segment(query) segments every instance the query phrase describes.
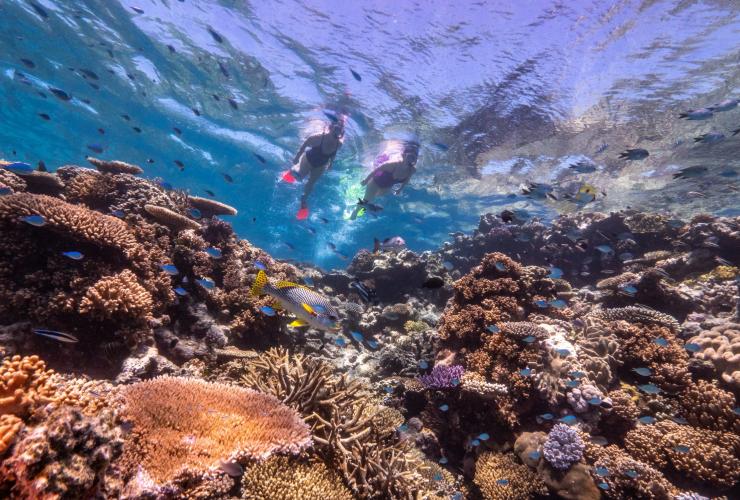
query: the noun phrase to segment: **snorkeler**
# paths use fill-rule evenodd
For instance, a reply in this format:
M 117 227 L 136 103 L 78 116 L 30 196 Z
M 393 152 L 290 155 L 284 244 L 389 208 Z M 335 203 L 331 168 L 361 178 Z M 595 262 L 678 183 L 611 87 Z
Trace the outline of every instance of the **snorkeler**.
M 376 205 L 372 204 L 372 200 L 385 194 L 395 186 L 401 184 L 394 191 L 394 195 L 398 195 L 410 180 L 412 176 L 416 171 L 415 166 L 418 160 L 419 146 L 418 142 L 407 142 L 404 147 L 401 160 L 383 163 L 372 171 L 361 183 L 366 188 L 364 197 L 358 201 L 357 205 L 349 218 L 354 221 L 360 213 L 366 208 L 375 209 L 381 209 Z
M 299 150 L 293 160 L 294 166 L 283 174 L 282 179 L 287 182 L 292 183 L 298 179 L 302 180 L 308 175 L 308 180 L 305 185 L 301 199 L 301 207 L 297 214 L 297 219 L 302 220 L 307 218 L 309 214 L 307 203 L 307 199 L 321 175 L 330 168 L 338 151 L 342 144 L 344 133 L 344 121 L 340 119 L 331 124 L 328 130 L 308 137 Z

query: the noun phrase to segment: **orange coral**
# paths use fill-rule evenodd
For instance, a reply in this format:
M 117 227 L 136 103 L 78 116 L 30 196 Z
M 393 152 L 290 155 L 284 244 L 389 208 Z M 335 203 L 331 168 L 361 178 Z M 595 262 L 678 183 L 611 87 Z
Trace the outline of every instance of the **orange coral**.
M 735 396 L 730 392 L 720 389 L 715 382 L 709 382 L 701 380 L 689 386 L 677 399 L 683 408 L 682 414 L 688 420 L 691 425 L 706 428 L 711 430 L 730 431 L 740 434 L 740 418 L 735 412 L 736 404 Z
M 17 434 L 20 430 L 23 423 L 21 419 L 14 415 L 10 414 L 0 415 L 0 457 L 11 446 Z
M 43 230 L 47 228 L 73 238 L 91 243 L 99 246 L 116 248 L 123 252 L 127 257 L 131 257 L 139 245 L 125 222 L 111 216 L 104 215 L 80 206 L 70 204 L 50 196 L 25 193 L 18 193 L 0 197 L 0 220 L 11 221 L 16 220 L 20 217 L 37 214 L 43 216 L 46 220 Z
M 36 355 L 23 357 L 16 355 L 11 358 L 6 358 L 0 367 L 0 414 L 11 414 L 22 417 L 27 415 L 35 405 L 45 404 L 54 400 L 56 385 L 53 380 L 54 371 L 47 371 L 45 363 Z
M 151 316 L 153 305 L 152 297 L 143 286 L 139 284 L 134 273 L 127 269 L 120 273 L 102 278 L 86 291 L 85 296 L 80 303 L 79 311 L 83 314 L 89 314 L 96 317 L 111 319 L 123 317 L 145 319 Z
M 194 196 L 189 196 L 188 200 L 192 206 L 201 210 L 206 215 L 237 215 L 237 209 L 228 205 L 215 200 Z
M 216 466 L 220 460 L 264 459 L 276 452 L 297 453 L 311 444 L 311 435 L 308 427 L 296 412 L 278 401 L 275 397 L 243 388 L 189 378 L 161 377 L 123 387 L 121 391 L 124 402 L 123 417 L 133 422 L 132 441 L 126 448 L 124 461 L 134 469 L 139 464 L 159 484 L 173 478 L 180 469 L 187 467 L 206 469 Z
M 146 204 L 144 207 L 145 211 L 154 219 L 158 222 L 170 227 L 175 230 L 192 229 L 198 229 L 201 227 L 199 223 L 182 215 L 181 215 L 174 211 L 164 207 Z

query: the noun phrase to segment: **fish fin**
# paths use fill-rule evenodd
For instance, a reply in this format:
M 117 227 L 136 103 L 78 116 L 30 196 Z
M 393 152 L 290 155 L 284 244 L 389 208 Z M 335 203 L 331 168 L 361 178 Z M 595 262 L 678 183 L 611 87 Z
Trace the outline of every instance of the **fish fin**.
M 297 287 L 301 288 L 310 289 L 310 288 L 304 285 L 303 285 L 288 281 L 280 281 L 275 284 L 276 289 L 280 289 Z
M 251 289 L 251 295 L 256 296 L 262 295 L 264 286 L 268 283 L 268 279 L 266 273 L 261 269 L 258 273 L 254 283 Z
M 309 313 L 311 315 L 315 315 L 317 314 L 311 306 L 305 303 L 302 303 L 301 305 L 305 311 Z
M 302 320 L 297 319 L 288 324 L 289 327 L 297 327 L 308 326 L 308 323 Z

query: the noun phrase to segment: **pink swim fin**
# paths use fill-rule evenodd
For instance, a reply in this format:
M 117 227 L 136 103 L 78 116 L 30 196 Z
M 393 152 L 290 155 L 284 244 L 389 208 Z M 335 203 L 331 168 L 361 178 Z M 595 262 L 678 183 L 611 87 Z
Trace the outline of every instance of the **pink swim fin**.
M 292 174 L 290 170 L 287 171 L 282 174 L 282 180 L 289 183 L 293 183 L 297 181 L 296 180 L 295 178 Z
M 304 207 L 297 212 L 296 217 L 297 220 L 303 220 L 307 219 L 309 215 L 309 211 L 308 208 Z

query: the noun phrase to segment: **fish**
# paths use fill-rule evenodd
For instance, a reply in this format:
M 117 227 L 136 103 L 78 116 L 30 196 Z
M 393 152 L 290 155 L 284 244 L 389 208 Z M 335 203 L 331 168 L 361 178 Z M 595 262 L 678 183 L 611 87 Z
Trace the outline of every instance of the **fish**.
M 253 155 L 257 158 L 260 163 L 265 164 L 266 164 L 266 160 L 262 155 L 253 152 Z
M 674 179 L 686 179 L 690 178 L 699 177 L 707 173 L 708 171 L 708 167 L 699 165 L 693 166 L 682 169 L 678 172 L 672 175 Z
M 676 452 L 684 454 L 689 452 L 690 451 L 690 447 L 685 445 L 678 445 L 674 447 L 674 449 Z
M 548 306 L 548 305 L 547 301 L 541 299 L 534 301 L 534 305 L 535 305 L 539 308 L 547 308 Z
M 445 457 L 441 457 L 438 462 L 439 463 L 443 465 L 448 463 L 448 459 Z
M 500 332 L 500 328 L 495 325 L 488 325 L 486 328 L 489 332 L 493 334 L 498 333 Z
M 633 479 L 637 478 L 639 474 L 638 473 L 635 469 L 627 469 L 624 473 L 626 474 L 625 475 Z
M 377 253 L 380 251 L 395 251 L 400 250 L 406 247 L 406 243 L 404 239 L 400 236 L 394 236 L 392 237 L 385 238 L 382 242 L 376 238 L 374 238 L 374 244 L 373 253 Z
M 714 144 L 720 142 L 726 138 L 725 134 L 719 133 L 706 133 L 701 135 L 694 138 L 694 142 L 700 142 L 704 144 Z
M 581 160 L 576 163 L 569 165 L 569 168 L 578 173 L 583 173 L 583 174 L 595 172 L 597 169 L 594 163 L 587 160 Z
M 737 177 L 739 175 L 738 174 L 737 170 L 731 168 L 729 169 L 724 170 L 718 174 L 721 176 L 727 178 Z
M 98 144 L 88 144 L 87 147 L 90 150 L 98 154 L 103 153 L 104 149 L 104 147 Z
M 560 349 L 556 349 L 555 351 L 558 355 L 566 357 L 570 355 L 571 353 L 571 351 L 569 349 L 565 348 L 558 348 Z
M 557 420 L 568 425 L 570 425 L 576 422 L 577 421 L 577 417 L 573 415 L 567 415 L 565 416 L 560 418 Z
M 427 279 L 421 286 L 423 288 L 436 289 L 440 288 L 444 286 L 444 279 L 438 276 L 432 276 Z
M 4 186 L 0 186 L 0 196 L 2 196 L 7 195 L 12 193 L 12 189 L 11 189 L 8 187 Z
M 447 412 L 449 409 L 449 405 L 447 404 L 443 404 L 438 407 L 440 411 L 445 412 Z
M 268 316 L 275 316 L 276 312 L 272 307 L 264 305 L 260 309 L 261 312 Z
M 350 71 L 355 80 L 356 80 L 361 83 L 362 79 L 361 75 L 352 69 L 350 67 Z
M 41 172 L 47 172 L 48 170 L 44 161 L 42 160 L 41 159 L 38 163 L 37 170 Z
M 597 484 L 598 487 L 603 490 L 608 490 L 609 488 L 609 487 L 608 483 L 604 482 L 601 482 Z
M 366 285 L 358 280 L 356 280 L 350 283 L 349 287 L 355 290 L 363 301 L 367 303 L 377 303 L 377 293 L 375 289 Z
M 179 170 L 183 170 L 185 166 L 183 162 L 179 160 L 174 160 L 174 163 L 181 169 Z
M 641 423 L 647 425 L 655 424 L 656 420 L 653 416 L 646 415 L 648 416 L 643 416 L 638 418 L 637 420 Z
M 548 302 L 550 306 L 555 308 L 556 309 L 564 309 L 567 305 L 566 301 L 562 299 L 556 299 Z
M 287 248 L 291 250 L 295 250 L 295 245 L 292 244 L 292 243 L 285 241 L 283 242 L 282 242 Z
M 21 58 L 20 61 L 29 68 L 31 69 L 35 68 L 36 65 L 35 64 L 32 60 L 24 58 Z
M 45 121 L 49 121 L 51 118 L 48 114 L 44 113 L 38 113 L 38 116 L 45 120 Z
M 668 340 L 662 337 L 658 337 L 653 340 L 653 344 L 654 343 L 659 346 L 664 347 L 666 347 L 668 344 Z
M 607 467 L 599 466 L 598 466 L 594 468 L 595 472 L 598 476 L 604 477 L 609 475 L 609 471 Z
M 140 8 L 135 6 L 131 6 L 130 8 L 135 12 L 139 14 L 144 14 L 144 10 Z
M 525 337 L 521 340 L 524 342 L 528 344 L 529 344 L 533 343 L 536 339 L 535 337 L 530 335 L 530 336 Z
M 345 339 L 341 337 L 337 337 L 336 339 L 335 337 L 335 344 L 340 347 L 344 347 L 346 345 L 346 341 Z
M 605 254 L 609 254 L 614 252 L 613 248 L 609 245 L 599 245 L 595 247 L 598 251 Z
M 635 295 L 638 291 L 638 290 L 634 285 L 630 284 L 625 284 L 620 287 L 620 290 L 624 292 L 629 295 Z
M 34 169 L 30 164 L 22 162 L 15 162 L 3 165 L 0 163 L 1 166 L 7 170 L 13 173 L 22 175 L 25 174 L 30 174 Z
M 139 133 L 143 132 L 141 131 L 143 130 L 139 127 L 135 126 L 131 128 L 136 132 Z
M 566 387 L 571 388 L 575 388 L 579 386 L 580 385 L 580 381 L 578 380 L 570 380 L 565 383 Z
M 550 267 L 550 272 L 548 276 L 548 278 L 553 279 L 560 279 L 563 275 L 563 270 L 557 267 Z
M 442 480 L 444 476 L 440 472 L 436 472 L 433 477 L 433 480 L 437 481 L 441 481 Z
M 621 153 L 619 157 L 620 159 L 624 159 L 632 161 L 633 160 L 642 160 L 648 157 L 650 153 L 646 150 L 641 148 L 635 148 L 633 149 L 628 149 Z
M 428 368 L 429 366 L 428 362 L 425 360 L 420 360 L 418 364 L 419 368 L 423 370 Z
M 678 416 L 672 416 L 671 419 L 674 422 L 680 425 L 687 425 L 690 423 L 685 418 Z
M 232 98 L 228 98 L 228 102 L 231 108 L 235 110 L 239 110 L 237 102 Z
M 33 226 L 38 227 L 43 227 L 46 223 L 46 218 L 41 215 L 37 214 L 32 214 L 34 215 L 29 215 L 20 217 L 21 221 Z
M 116 209 L 111 211 L 111 215 L 112 215 L 119 218 L 123 218 L 125 215 L 125 213 L 121 210 Z
M 507 269 L 506 265 L 504 263 L 500 262 L 496 262 L 495 265 L 496 269 L 502 272 L 505 272 Z
M 631 370 L 641 376 L 648 376 L 652 375 L 652 371 L 648 368 L 644 367 L 637 367 L 639 368 L 634 368 Z
M 578 379 L 582 378 L 586 375 L 585 372 L 579 371 L 572 371 L 568 373 L 568 377 L 569 376 L 573 378 Z
M 179 271 L 175 265 L 171 264 L 162 264 L 160 267 L 165 273 L 173 276 L 179 274 Z
M 737 107 L 740 100 L 736 99 L 726 99 L 714 105 L 705 108 L 713 112 L 721 112 L 728 111 Z
M 339 313 L 327 298 L 306 286 L 286 281 L 270 282 L 264 270 L 259 270 L 251 291 L 253 296 L 267 294 L 279 302 L 282 307 L 314 328 L 321 330 L 338 330 Z M 314 311 L 313 305 L 321 306 L 325 312 Z
M 443 266 L 448 272 L 453 270 L 454 268 L 454 264 L 453 264 L 449 261 L 444 261 L 442 264 Z
M 601 405 L 603 401 L 601 398 L 597 397 L 593 397 L 586 401 L 591 405 L 596 406 L 597 406 Z
M 180 296 L 184 296 L 188 295 L 188 292 L 182 287 L 178 287 L 174 288 L 175 293 Z
M 267 270 L 267 266 L 263 263 L 260 261 L 256 261 L 255 260 L 254 265 L 258 270 L 262 270 L 263 271 Z
M 357 204 L 362 207 L 371 212 L 378 212 L 383 210 L 383 207 L 379 205 L 371 203 L 371 202 L 358 198 L 358 202 Z
M 538 418 L 539 418 L 546 421 L 552 420 L 554 419 L 554 415 L 551 413 L 545 413 L 538 416 Z
M 62 252 L 62 255 L 69 258 L 73 260 L 81 260 L 84 258 L 84 254 L 78 251 L 68 251 L 66 252 Z
M 207 26 L 206 28 L 209 33 L 215 41 L 219 43 L 223 43 L 224 41 L 223 37 L 211 27 Z
M 475 447 L 479 446 L 481 442 L 481 441 L 477 439 L 473 439 L 471 442 L 471 445 Z
M 362 333 L 355 331 L 351 331 L 350 334 L 354 340 L 358 342 L 362 342 L 364 339 Z
M 194 218 L 199 219 L 202 217 L 202 213 L 199 209 L 195 208 L 192 208 L 188 210 L 189 215 Z
M 442 151 L 447 151 L 449 150 L 449 146 L 448 145 L 441 142 L 433 142 L 432 145 Z
M 713 111 L 707 108 L 697 108 L 699 109 L 690 110 L 679 114 L 679 118 L 683 118 L 689 120 L 705 120 L 711 118 L 713 115 Z
M 183 135 L 182 134 L 182 130 L 177 127 L 173 127 L 173 131 L 179 136 Z
M 367 340 L 367 345 L 372 349 L 376 349 L 378 346 L 378 342 L 373 340 Z
M 519 369 L 519 374 L 522 376 L 530 376 L 532 373 L 532 369 L 530 368 Z
M 196 116 L 201 116 L 201 112 L 196 108 L 191 108 L 191 109 Z
M 529 182 L 527 186 L 522 189 L 522 194 L 532 198 L 537 198 L 541 199 L 546 197 L 554 192 L 554 188 L 551 184 Z
M 503 479 L 498 479 L 496 480 L 496 484 L 503 486 L 505 486 L 509 485 L 509 480 L 507 479 L 505 479 L 501 478 Z
M 66 101 L 70 101 L 72 98 L 72 96 L 66 92 L 60 89 L 53 87 L 49 87 L 48 90 L 58 98 L 61 100 Z
M 697 351 L 701 350 L 701 346 L 699 344 L 693 343 L 688 343 L 684 345 L 684 349 L 692 353 L 699 352 Z
M 598 192 L 597 188 L 589 184 L 583 184 L 579 189 L 573 199 L 578 203 L 588 203 L 593 202 L 596 198 Z
M 126 121 L 130 121 L 131 119 L 130 115 L 126 114 L 121 114 L 120 116 Z
M 531 452 L 528 455 L 529 458 L 533 460 L 538 460 L 542 457 L 542 453 L 539 451 L 536 450 Z
M 647 394 L 658 394 L 662 392 L 660 388 L 653 384 L 644 384 L 642 385 L 637 385 L 638 389 L 639 389 Z
M 209 290 L 215 288 L 215 283 L 212 279 L 208 278 L 203 278 L 195 280 L 196 283 L 200 285 L 204 288 Z
M 79 341 L 76 337 L 72 335 L 67 333 L 44 329 L 34 329 L 33 332 L 37 335 L 44 337 L 64 343 L 76 343 Z
M 213 247 L 207 247 L 205 251 L 210 257 L 215 259 L 219 259 L 222 257 L 222 253 L 220 249 Z
M 242 466 L 238 463 L 234 461 L 226 461 L 220 460 L 217 469 L 225 473 L 231 477 L 240 477 L 244 474 L 244 470 Z
M 596 155 L 597 155 L 607 150 L 609 146 L 609 144 L 608 143 L 604 143 L 598 147 L 594 153 Z

